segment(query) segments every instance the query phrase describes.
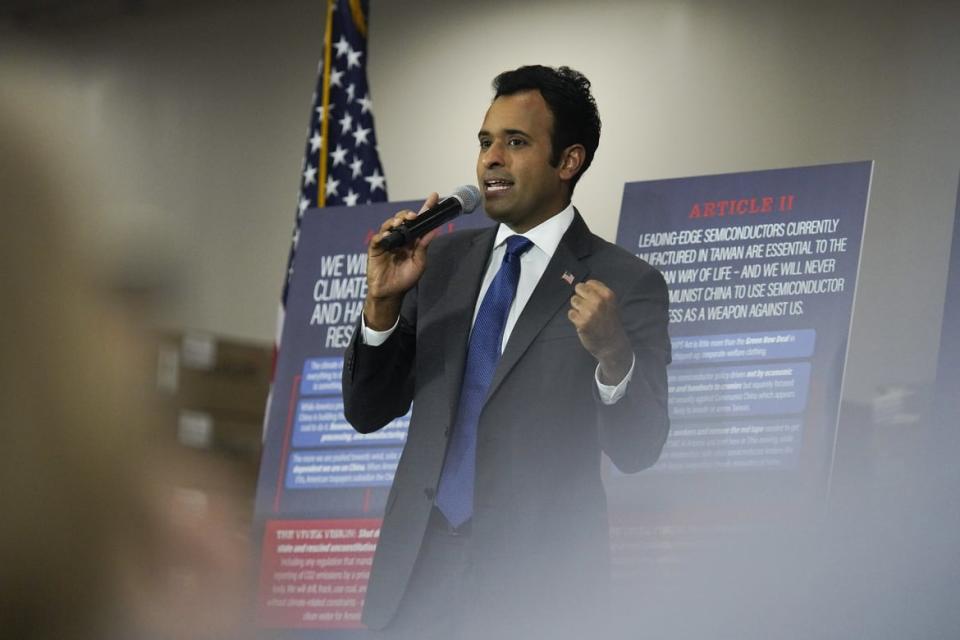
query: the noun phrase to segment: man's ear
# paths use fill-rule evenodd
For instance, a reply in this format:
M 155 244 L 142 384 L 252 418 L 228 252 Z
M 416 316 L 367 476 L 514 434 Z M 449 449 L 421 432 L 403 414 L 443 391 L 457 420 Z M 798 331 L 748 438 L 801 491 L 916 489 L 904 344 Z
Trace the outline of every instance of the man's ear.
M 564 180 L 571 180 L 577 175 L 584 163 L 586 158 L 586 151 L 583 145 L 579 144 L 575 144 L 566 148 L 561 155 L 559 169 L 559 177 Z

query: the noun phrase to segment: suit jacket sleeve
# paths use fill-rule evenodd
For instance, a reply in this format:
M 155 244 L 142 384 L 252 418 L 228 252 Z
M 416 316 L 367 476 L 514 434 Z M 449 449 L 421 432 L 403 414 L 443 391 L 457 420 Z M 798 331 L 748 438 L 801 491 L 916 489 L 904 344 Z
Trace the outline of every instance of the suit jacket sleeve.
M 416 287 L 405 295 L 403 306 L 397 327 L 388 339 L 378 347 L 363 344 L 359 322 L 355 328 L 351 342 L 346 351 L 342 381 L 342 388 L 345 418 L 359 433 L 370 433 L 383 427 L 394 419 L 408 413 L 414 392 L 414 367 L 416 344 Z
M 630 338 L 636 359 L 633 376 L 627 387 L 625 395 L 613 405 L 604 405 L 599 398 L 599 394 L 595 389 L 599 431 L 602 448 L 622 472 L 634 472 L 653 465 L 658 459 L 669 429 L 666 367 L 671 358 L 671 348 L 667 329 L 668 321 L 668 297 L 666 285 L 661 273 L 649 267 L 630 291 L 623 296 L 620 305 L 621 319 Z

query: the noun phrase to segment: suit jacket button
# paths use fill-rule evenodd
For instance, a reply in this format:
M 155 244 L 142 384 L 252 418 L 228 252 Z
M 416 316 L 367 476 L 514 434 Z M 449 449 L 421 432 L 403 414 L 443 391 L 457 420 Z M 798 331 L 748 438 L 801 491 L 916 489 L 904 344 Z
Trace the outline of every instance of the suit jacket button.
M 433 500 L 436 494 L 435 490 L 429 487 L 424 489 L 424 494 L 428 500 Z

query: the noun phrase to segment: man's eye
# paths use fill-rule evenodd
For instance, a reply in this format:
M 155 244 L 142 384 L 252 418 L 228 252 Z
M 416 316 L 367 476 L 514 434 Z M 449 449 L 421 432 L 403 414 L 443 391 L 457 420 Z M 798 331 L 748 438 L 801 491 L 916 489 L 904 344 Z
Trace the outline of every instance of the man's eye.
M 480 147 L 481 149 L 485 149 L 489 148 L 491 144 L 489 140 L 481 140 L 479 141 Z
M 513 146 L 521 146 L 526 144 L 526 141 L 522 139 L 517 138 L 513 138 L 508 141 L 508 145 Z

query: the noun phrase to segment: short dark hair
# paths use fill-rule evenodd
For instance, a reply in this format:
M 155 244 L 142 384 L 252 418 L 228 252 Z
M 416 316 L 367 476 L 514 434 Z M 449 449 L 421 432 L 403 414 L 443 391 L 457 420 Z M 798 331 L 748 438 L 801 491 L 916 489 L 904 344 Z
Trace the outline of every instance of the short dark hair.
M 552 151 L 551 165 L 557 166 L 563 150 L 574 144 L 582 144 L 586 150 L 585 160 L 580 170 L 572 179 L 571 192 L 582 174 L 587 170 L 591 163 L 599 143 L 601 123 L 596 103 L 590 91 L 591 83 L 582 73 L 565 66 L 556 68 L 539 65 L 529 65 L 499 74 L 493 81 L 494 99 L 529 90 L 538 90 L 555 118 L 551 138 Z

